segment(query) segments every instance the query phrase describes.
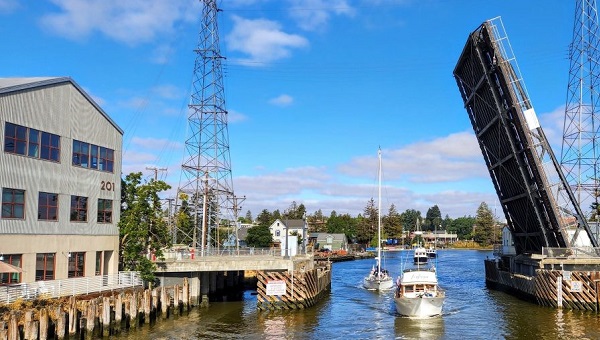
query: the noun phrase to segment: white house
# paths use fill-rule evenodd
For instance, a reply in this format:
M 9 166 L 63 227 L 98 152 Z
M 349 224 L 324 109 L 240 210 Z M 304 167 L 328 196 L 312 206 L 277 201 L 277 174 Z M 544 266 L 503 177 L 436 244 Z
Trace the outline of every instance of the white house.
M 272 223 L 269 229 L 273 237 L 274 243 L 279 243 L 283 253 L 286 246 L 285 237 L 287 228 L 287 235 L 299 235 L 303 245 L 306 241 L 307 236 L 307 227 L 305 219 L 298 219 L 282 220 L 278 219 Z M 293 249 L 294 244 L 293 240 L 296 240 L 295 244 L 298 248 L 302 248 L 297 244 L 298 236 L 288 237 L 288 241 L 287 245 L 288 249 Z
M 19 283 L 118 273 L 119 232 L 117 225 L 120 215 L 122 130 L 80 86 L 68 77 L 52 78 L 0 78 L 0 138 L 3 142 L 0 154 L 0 179 L 2 208 L 0 218 L 0 260 L 24 269 L 20 274 L 0 274 L 1 283 Z

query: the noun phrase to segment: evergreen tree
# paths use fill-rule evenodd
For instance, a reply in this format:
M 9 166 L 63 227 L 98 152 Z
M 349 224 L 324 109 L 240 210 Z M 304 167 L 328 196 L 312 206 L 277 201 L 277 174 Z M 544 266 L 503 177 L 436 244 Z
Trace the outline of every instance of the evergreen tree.
M 373 198 L 371 198 L 368 202 L 364 210 L 364 216 L 360 223 L 357 227 L 357 233 L 356 237 L 358 242 L 364 244 L 370 243 L 373 239 L 377 232 L 378 218 L 378 209 Z
M 398 239 L 402 237 L 402 226 L 401 215 L 397 211 L 395 205 L 392 203 L 389 208 L 387 215 L 382 218 L 383 230 L 385 234 L 389 237 Z
M 174 218 L 174 222 L 177 229 L 176 239 L 177 243 L 181 243 L 189 245 L 192 245 L 193 233 L 195 227 L 194 224 L 194 219 L 192 215 L 192 210 L 189 204 L 188 200 L 188 196 L 184 193 L 180 193 L 179 198 L 181 201 L 179 208 L 176 212 Z
M 171 238 L 158 194 L 170 188 L 165 182 L 152 180 L 148 183 L 141 184 L 142 172 L 128 174 L 123 182 L 121 216 L 119 223 L 120 241 L 120 264 L 123 270 L 138 271 L 145 282 L 154 282 L 156 266 L 149 258 L 153 252 L 157 258 L 163 257 L 162 248 L 171 246 Z
M 253 218 L 250 210 L 248 210 L 245 215 L 244 221 L 242 222 L 247 223 L 251 223 L 253 222 Z
M 494 230 L 495 226 L 495 222 L 493 214 L 486 203 L 482 202 L 477 210 L 476 221 L 476 226 L 473 237 L 475 241 L 479 243 L 483 246 L 487 246 L 493 243 Z
M 269 227 L 272 223 L 272 216 L 267 209 L 263 209 L 261 213 L 257 216 L 257 221 L 258 225 L 261 225 Z
M 475 218 L 470 216 L 464 216 L 453 220 L 447 229 L 448 232 L 457 234 L 458 239 L 463 240 L 469 240 L 473 238 L 472 231 L 473 233 L 473 227 L 475 224 Z
M 429 208 L 426 214 L 425 223 L 424 223 L 426 227 L 421 230 L 428 230 L 432 231 L 439 227 L 442 221 L 441 214 L 439 207 L 436 205 L 432 206 L 434 207 Z

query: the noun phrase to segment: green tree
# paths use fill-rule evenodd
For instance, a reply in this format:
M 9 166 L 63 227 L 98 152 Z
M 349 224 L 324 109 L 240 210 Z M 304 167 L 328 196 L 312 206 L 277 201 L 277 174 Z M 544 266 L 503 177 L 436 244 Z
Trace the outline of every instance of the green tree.
M 470 216 L 463 216 L 452 220 L 451 224 L 447 228 L 447 232 L 457 234 L 458 239 L 463 240 L 471 239 L 472 237 L 473 226 L 475 225 L 475 218 Z
M 495 226 L 495 222 L 493 214 L 486 203 L 482 202 L 477 210 L 476 219 L 475 223 L 476 225 L 473 237 L 474 241 L 478 242 L 483 246 L 487 246 L 493 243 L 494 230 Z
M 421 212 L 413 209 L 407 209 L 402 215 L 402 222 L 404 230 L 406 230 L 411 232 L 416 230 L 417 220 L 422 218 L 421 217 Z
M 387 215 L 382 217 L 383 230 L 385 234 L 389 237 L 396 238 L 402 238 L 402 226 L 401 215 L 397 211 L 395 205 L 392 203 L 389 208 Z
M 357 233 L 356 237 L 358 242 L 362 244 L 366 244 L 371 242 L 377 231 L 378 219 L 378 209 L 373 198 L 371 198 L 364 209 L 364 214 L 363 218 L 360 222 L 357 227 Z
M 192 214 L 192 210 L 189 204 L 188 199 L 188 195 L 181 192 L 179 196 L 181 203 L 175 214 L 174 219 L 175 226 L 177 229 L 176 237 L 177 243 L 182 243 L 186 244 L 191 245 L 193 237 L 194 225 L 194 220 Z
M 248 210 L 245 215 L 245 217 L 243 221 L 241 222 L 247 223 L 251 223 L 253 222 L 253 218 L 250 210 Z
M 158 194 L 170 188 L 165 182 L 152 180 L 144 185 L 141 181 L 142 172 L 128 174 L 123 182 L 121 216 L 119 223 L 120 239 L 120 266 L 125 270 L 138 271 L 144 281 L 152 283 L 155 279 L 156 266 L 149 258 L 152 252 L 159 258 L 163 257 L 162 248 L 171 246 L 171 239 L 165 217 L 161 207 L 160 199 Z
M 246 241 L 248 246 L 255 247 L 269 247 L 273 241 L 271 232 L 268 225 L 264 225 L 260 224 L 262 225 L 255 226 L 248 229 L 247 234 Z
M 422 230 L 430 230 L 432 231 L 440 226 L 442 221 L 441 214 L 439 207 L 436 205 L 432 206 L 434 207 L 429 208 L 426 214 L 425 221 L 424 225 L 427 226 Z
M 356 219 L 347 214 L 342 215 L 332 214 L 332 216 L 328 219 L 326 224 L 328 233 L 344 233 L 349 240 L 355 239 L 356 234 Z
M 257 217 L 257 221 L 258 225 L 261 225 L 269 227 L 272 223 L 272 216 L 267 209 L 263 209 L 259 215 Z

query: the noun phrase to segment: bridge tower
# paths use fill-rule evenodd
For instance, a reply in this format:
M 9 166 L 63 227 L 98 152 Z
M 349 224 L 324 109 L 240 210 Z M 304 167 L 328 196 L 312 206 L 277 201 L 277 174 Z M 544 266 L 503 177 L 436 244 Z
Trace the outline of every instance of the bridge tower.
M 600 56 L 598 14 L 595 0 L 576 0 L 573 32 L 569 52 L 570 65 L 568 86 L 565 110 L 561 156 L 561 166 L 568 182 L 582 210 L 590 218 L 589 212 L 598 204 L 598 200 L 600 180 L 599 176 L 600 154 L 600 104 Z M 598 216 L 593 211 L 591 216 Z
M 198 255 L 202 256 L 209 252 L 212 247 L 218 247 L 219 226 L 226 222 L 228 227 L 234 222 L 238 207 L 233 191 L 233 187 L 227 119 L 228 114 L 225 104 L 222 65 L 223 56 L 220 51 L 217 15 L 220 11 L 215 0 L 200 0 L 203 5 L 198 43 L 195 50 L 196 56 L 194 66 L 191 97 L 188 112 L 188 136 L 185 142 L 186 158 L 182 164 L 182 178 L 178 192 L 187 194 L 193 217 L 193 226 L 191 230 L 181 231 L 173 235 L 180 235 L 176 243 L 190 244 L 198 250 Z

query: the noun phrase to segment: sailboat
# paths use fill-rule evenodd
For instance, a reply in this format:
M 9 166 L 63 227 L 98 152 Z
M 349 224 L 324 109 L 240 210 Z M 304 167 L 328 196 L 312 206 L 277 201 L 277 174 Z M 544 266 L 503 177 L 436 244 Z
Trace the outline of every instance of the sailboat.
M 393 280 L 388 271 L 382 268 L 381 263 L 382 254 L 381 247 L 381 188 L 382 166 L 381 151 L 379 148 L 378 155 L 379 166 L 378 170 L 378 240 L 376 264 L 371 270 L 369 274 L 364 278 L 363 285 L 367 290 L 387 290 L 393 288 Z

